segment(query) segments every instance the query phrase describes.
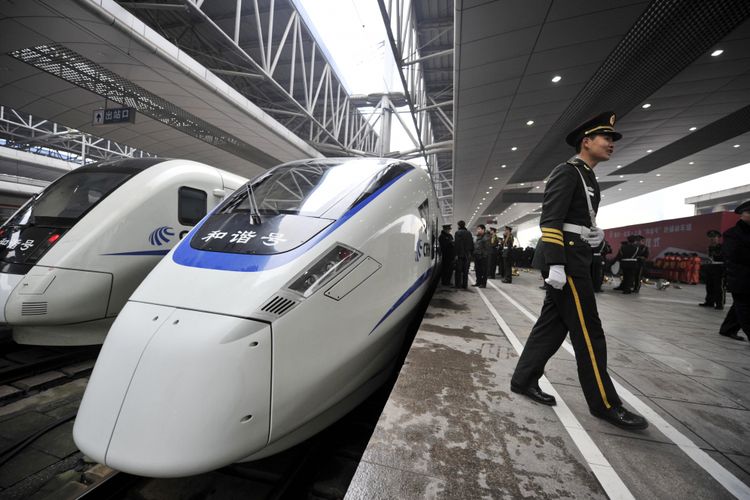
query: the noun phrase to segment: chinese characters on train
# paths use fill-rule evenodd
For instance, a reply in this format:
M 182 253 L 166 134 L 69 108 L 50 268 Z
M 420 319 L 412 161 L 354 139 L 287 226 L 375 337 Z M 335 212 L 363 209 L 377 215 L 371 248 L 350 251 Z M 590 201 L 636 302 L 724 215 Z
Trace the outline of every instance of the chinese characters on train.
M 0 239 L 0 247 L 7 247 L 8 250 L 14 250 L 17 246 L 21 251 L 26 251 L 35 245 L 35 240 L 28 239 L 23 242 L 19 240 L 13 241 L 7 238 Z
M 230 235 L 229 243 L 245 244 L 259 235 L 254 231 L 238 231 Z M 267 235 L 260 238 L 265 246 L 274 246 L 278 243 L 287 241 L 284 237 L 284 233 L 278 233 L 272 232 Z M 208 242 L 213 239 L 223 240 L 230 233 L 223 231 L 215 230 L 210 232 L 205 236 L 201 238 L 204 241 Z

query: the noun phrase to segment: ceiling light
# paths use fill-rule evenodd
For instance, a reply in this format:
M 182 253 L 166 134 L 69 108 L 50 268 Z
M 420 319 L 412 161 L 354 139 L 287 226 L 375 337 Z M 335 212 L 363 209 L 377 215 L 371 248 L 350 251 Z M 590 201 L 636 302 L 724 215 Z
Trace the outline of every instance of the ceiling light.
M 561 81 L 562 77 L 558 75 L 557 75 L 553 77 L 551 81 L 554 83 Z
M 486 194 L 489 194 L 489 191 L 487 191 Z
M 642 105 L 642 107 L 643 109 L 647 109 L 651 107 L 651 104 L 650 103 L 646 103 Z
M 643 180 L 639 180 L 639 183 L 644 183 L 644 181 Z
M 534 124 L 534 121 L 532 120 L 528 120 L 526 123 L 527 126 L 530 126 Z
M 480 206 L 484 204 L 480 202 L 479 206 L 480 204 Z
M 536 189 L 540 189 L 542 187 L 540 186 L 536 186 Z
M 493 189 L 493 186 L 489 186 L 488 190 L 489 188 L 490 190 Z
M 649 153 L 654 152 L 652 151 L 654 150 L 650 149 L 645 152 Z
M 618 188 L 618 191 L 622 191 L 622 188 Z
M 512 151 L 516 151 L 518 148 L 514 146 L 511 148 Z
M 548 181 L 544 180 L 543 183 L 546 184 L 547 182 Z
M 619 178 L 624 178 L 624 175 L 619 175 Z
M 504 164 L 502 165 L 501 166 L 502 169 L 506 168 L 507 165 Z
M 740 144 L 736 144 L 732 146 L 735 148 L 739 148 L 740 146 Z
M 688 163 L 690 164 L 688 165 L 692 165 L 695 163 L 692 161 Z
M 485 199 L 487 198 L 482 198 L 483 201 L 487 200 Z
M 623 166 L 621 165 L 617 165 L 616 168 L 619 169 Z
M 499 177 L 494 177 L 494 180 L 499 180 Z
M 519 184 L 522 186 L 523 186 L 526 184 L 524 183 Z
M 596 176 L 596 180 L 599 180 L 599 178 L 600 177 Z
M 694 127 L 690 127 L 689 130 L 689 131 L 693 131 L 697 130 L 697 127 L 693 126 Z
M 657 172 L 656 177 L 660 177 L 662 175 L 658 173 Z
M 714 51 L 711 54 L 712 57 L 717 57 L 722 54 L 723 54 L 724 51 L 722 49 L 718 49 Z

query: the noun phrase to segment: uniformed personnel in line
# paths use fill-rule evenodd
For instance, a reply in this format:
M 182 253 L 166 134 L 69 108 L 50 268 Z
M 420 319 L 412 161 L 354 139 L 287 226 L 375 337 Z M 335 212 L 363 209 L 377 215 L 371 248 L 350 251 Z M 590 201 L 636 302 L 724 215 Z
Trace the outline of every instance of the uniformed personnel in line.
M 606 342 L 597 310 L 591 274 L 592 247 L 598 245 L 604 239 L 604 232 L 596 226 L 595 216 L 600 200 L 600 190 L 592 169 L 600 162 L 609 160 L 614 150 L 614 141 L 621 139 L 621 134 L 614 130 L 615 116 L 614 112 L 606 112 L 583 124 L 568 135 L 565 142 L 576 148 L 577 155 L 553 169 L 546 186 L 540 223 L 542 236 L 538 252 L 543 252 L 546 294 L 540 315 L 530 334 L 511 380 L 511 390 L 540 403 L 550 405 L 557 404 L 554 396 L 544 393 L 538 384 L 547 362 L 558 349 L 569 332 L 575 352 L 579 378 L 591 414 L 624 429 L 641 430 L 648 426 L 646 419 L 624 408 L 607 372 Z

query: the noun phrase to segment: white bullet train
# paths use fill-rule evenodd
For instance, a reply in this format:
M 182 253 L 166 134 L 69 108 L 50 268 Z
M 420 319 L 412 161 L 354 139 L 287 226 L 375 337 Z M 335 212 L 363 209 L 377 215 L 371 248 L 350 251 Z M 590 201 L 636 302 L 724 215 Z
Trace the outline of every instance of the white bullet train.
M 280 165 L 242 187 L 193 230 L 152 272 L 133 294 L 109 332 L 90 379 L 74 427 L 74 441 L 86 455 L 117 470 L 153 477 L 176 477 L 200 473 L 233 463 L 263 458 L 300 442 L 343 416 L 384 382 L 402 345 L 405 327 L 433 282 L 439 264 L 434 243 L 441 223 L 436 196 L 427 172 L 401 161 L 378 159 L 316 159 Z
M 20 208 L 0 229 L 0 321 L 12 327 L 14 338 L 18 343 L 44 345 L 86 345 L 101 344 L 114 319 L 137 286 L 156 264 L 195 224 L 247 179 L 192 161 L 148 158 L 109 161 L 79 168 L 65 174 Z

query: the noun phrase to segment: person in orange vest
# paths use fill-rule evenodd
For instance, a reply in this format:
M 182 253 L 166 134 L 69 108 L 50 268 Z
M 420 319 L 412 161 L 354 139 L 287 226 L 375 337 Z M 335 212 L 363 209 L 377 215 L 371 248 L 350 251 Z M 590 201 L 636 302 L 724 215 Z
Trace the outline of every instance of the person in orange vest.
M 690 284 L 697 285 L 700 281 L 700 277 L 701 259 L 697 253 L 692 253 L 690 260 L 692 264 L 690 270 Z
M 678 267 L 678 278 L 681 283 L 689 283 L 688 268 L 689 256 L 685 253 L 683 253 L 679 256 Z
M 677 263 L 675 254 L 671 252 L 665 253 L 665 268 L 667 271 L 667 279 L 672 282 L 677 282 L 677 276 L 676 267 Z

